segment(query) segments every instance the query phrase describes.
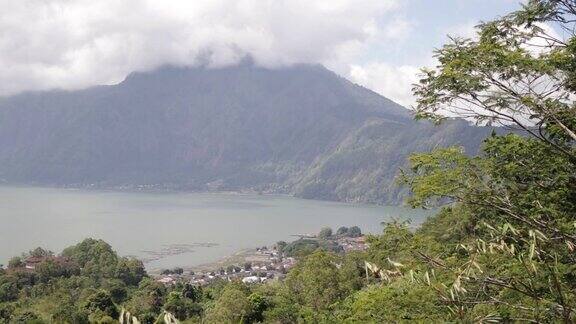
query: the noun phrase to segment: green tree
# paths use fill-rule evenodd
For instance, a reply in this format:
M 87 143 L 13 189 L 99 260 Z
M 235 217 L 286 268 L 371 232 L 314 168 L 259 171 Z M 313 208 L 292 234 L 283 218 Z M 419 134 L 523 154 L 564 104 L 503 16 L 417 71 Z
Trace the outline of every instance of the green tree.
M 80 324 L 89 323 L 88 318 L 88 312 L 79 309 L 73 305 L 65 303 L 60 303 L 51 315 L 51 320 L 55 323 L 69 323 Z
M 399 280 L 387 285 L 373 285 L 353 295 L 347 299 L 341 310 L 339 317 L 340 321 L 360 323 L 365 322 L 385 323 L 403 321 L 415 321 L 440 322 L 446 318 L 446 309 L 442 302 L 438 300 L 435 290 L 431 287 L 411 282 L 408 280 Z
M 318 234 L 318 238 L 321 239 L 327 239 L 331 237 L 332 237 L 333 233 L 332 229 L 329 227 L 323 227 Z
M 238 323 L 244 321 L 246 321 L 252 312 L 252 305 L 245 291 L 233 286 L 227 286 L 222 293 L 212 308 L 208 309 L 207 314 L 205 319 L 207 323 Z
M 283 253 L 286 246 L 287 246 L 287 242 L 283 241 L 278 241 L 276 244 L 276 248 L 279 253 Z
M 251 323 L 260 323 L 264 321 L 264 312 L 269 308 L 270 304 L 269 300 L 264 296 L 259 293 L 255 292 L 248 296 L 248 299 L 250 303 L 250 307 L 251 311 L 246 318 L 246 322 Z
M 44 257 L 53 256 L 54 254 L 54 253 L 48 250 L 46 250 L 40 247 L 38 247 L 33 250 L 31 250 L 28 254 L 33 257 Z
M 38 314 L 32 311 L 24 311 L 24 312 L 14 315 L 12 322 L 16 323 L 37 324 L 41 324 L 45 323 L 38 315 Z
M 107 318 L 118 318 L 119 314 L 117 309 L 115 305 L 109 292 L 104 290 L 98 290 L 92 294 L 85 300 L 83 304 L 83 308 L 88 312 L 91 321 L 107 321 Z
M 410 201 L 415 206 L 425 206 L 437 202 L 453 201 L 457 203 L 444 213 L 458 212 L 468 216 L 466 220 L 470 236 L 463 238 L 458 247 L 462 263 L 451 266 L 454 288 L 445 292 L 445 297 L 459 291 L 462 295 L 453 300 L 459 306 L 462 317 L 469 313 L 472 302 L 505 305 L 511 304 L 525 311 L 509 311 L 513 307 L 506 308 L 504 316 L 532 317 L 536 319 L 553 314 L 569 322 L 573 318 L 576 283 L 573 279 L 575 236 L 573 215 L 576 211 L 576 178 L 574 166 L 566 156 L 552 153 L 553 148 L 536 140 L 510 135 L 492 137 L 486 141 L 483 157 L 469 158 L 459 151 L 452 149 L 438 150 L 430 154 L 416 154 L 411 159 L 413 168 L 408 180 L 414 193 Z M 482 294 L 485 298 L 478 299 L 465 291 L 489 291 L 491 294 Z M 491 312 L 504 312 L 500 309 L 484 307 Z
M 419 257 L 440 275 L 439 295 L 449 306 L 458 319 L 483 318 L 492 313 L 505 320 L 559 321 L 572 322 L 576 317 L 576 282 L 574 276 L 576 241 L 576 225 L 573 218 L 576 213 L 576 107 L 574 100 L 576 89 L 576 41 L 574 34 L 576 7 L 573 1 L 530 0 L 519 10 L 496 20 L 478 25 L 478 39 L 454 39 L 436 53 L 439 64 L 436 68 L 424 71 L 424 76 L 414 90 L 419 99 L 416 109 L 418 117 L 442 120 L 441 112 L 448 110 L 478 122 L 499 124 L 519 129 L 526 137 L 515 135 L 493 136 L 485 141 L 482 156 L 470 158 L 457 148 L 441 149 L 428 154 L 415 154 L 410 158 L 411 170 L 403 177 L 414 192 L 409 202 L 414 206 L 429 206 L 448 203 L 436 225 L 449 220 L 459 225 L 456 232 L 450 228 L 448 238 L 460 240 L 453 251 L 445 250 L 441 259 L 430 253 L 420 253 Z M 557 35 L 549 30 L 550 25 L 564 32 Z M 428 234 L 438 235 L 433 226 L 427 226 Z
M 62 277 L 67 277 L 79 274 L 80 270 L 78 266 L 73 263 L 61 262 L 51 259 L 47 259 L 36 266 L 34 270 L 38 277 L 41 282 L 47 282 L 53 278 Z
M 353 237 L 360 237 L 362 234 L 361 229 L 357 226 L 353 226 L 349 228 L 348 232 L 348 236 Z
M 286 286 L 298 304 L 305 306 L 316 312 L 327 311 L 332 304 L 343 299 L 350 290 L 344 282 L 350 278 L 343 278 L 339 268 L 337 265 L 340 261 L 335 255 L 322 251 L 318 251 L 301 260 L 288 274 L 286 281 Z
M 142 261 L 136 259 L 130 258 L 120 258 L 117 263 L 114 275 L 117 278 L 123 281 L 125 284 L 134 286 L 139 284 L 142 279 L 146 276 L 146 273 Z
M 8 323 L 12 317 L 15 308 L 12 304 L 6 303 L 0 303 L 0 322 L 3 323 Z
M 145 314 L 151 314 L 155 317 L 158 316 L 165 302 L 167 292 L 167 288 L 163 285 L 149 278 L 145 278 L 140 283 L 137 290 L 133 293 L 125 305 L 125 308 L 133 314 L 140 318 Z
M 19 268 L 24 266 L 24 264 L 21 258 L 19 257 L 13 257 L 9 260 L 8 264 L 8 268 L 11 269 Z
M 172 291 L 167 297 L 164 307 L 165 310 L 171 313 L 180 320 L 188 319 L 202 314 L 202 307 L 191 299 L 183 297 L 181 292 L 176 291 Z
M 576 4 L 572 1 L 548 0 L 529 0 L 521 9 L 498 19 L 480 24 L 477 28 L 477 39 L 454 38 L 435 53 L 439 65 L 432 69 L 423 69 L 423 77 L 414 89 L 417 99 L 416 113 L 419 118 L 431 118 L 439 122 L 446 118 L 443 112 L 450 111 L 460 116 L 475 120 L 480 123 L 491 123 L 518 128 L 549 147 L 554 154 L 560 154 L 574 162 L 576 158 L 574 147 L 576 140 L 576 107 L 573 99 L 576 92 L 576 37 Z M 562 32 L 554 33 L 554 28 Z
M 16 299 L 17 299 L 19 290 L 18 287 L 17 283 L 13 281 L 8 279 L 2 278 L 4 280 L 0 280 L 0 302 L 5 302 L 12 301 Z
M 114 277 L 117 270 L 118 257 L 109 244 L 101 240 L 97 240 L 89 238 L 74 246 L 67 248 L 62 252 L 63 256 L 67 257 L 74 261 L 81 267 L 83 275 L 90 276 L 95 279 L 106 277 Z
M 348 227 L 342 226 L 338 228 L 336 232 L 336 235 L 342 236 L 346 236 L 347 235 L 349 230 Z

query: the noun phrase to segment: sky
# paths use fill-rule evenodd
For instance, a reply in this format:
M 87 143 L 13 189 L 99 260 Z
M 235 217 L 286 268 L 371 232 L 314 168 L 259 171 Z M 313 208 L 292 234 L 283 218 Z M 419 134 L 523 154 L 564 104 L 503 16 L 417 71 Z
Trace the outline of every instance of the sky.
M 433 65 L 433 50 L 447 41 L 447 35 L 473 36 L 476 23 L 505 14 L 519 7 L 520 0 L 164 0 L 0 0 L 0 71 L 0 97 L 27 91 L 58 89 L 80 89 L 95 85 L 119 83 L 133 71 L 148 71 L 163 65 L 191 66 L 203 64 L 216 68 L 236 64 L 248 55 L 260 66 L 278 68 L 300 63 L 322 64 L 351 81 L 360 84 L 408 107 L 414 102 L 410 85 L 415 82 L 420 68 Z

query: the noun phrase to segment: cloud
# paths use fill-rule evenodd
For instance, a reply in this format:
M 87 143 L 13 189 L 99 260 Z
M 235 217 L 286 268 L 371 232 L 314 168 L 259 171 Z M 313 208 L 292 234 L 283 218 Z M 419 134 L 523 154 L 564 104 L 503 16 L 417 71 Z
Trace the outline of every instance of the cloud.
M 352 81 L 376 92 L 394 101 L 407 107 L 411 106 L 415 100 L 412 94 L 412 85 L 419 80 L 418 75 L 420 72 L 420 68 L 411 65 L 395 66 L 381 62 L 373 62 L 363 65 L 352 65 L 350 69 L 348 78 Z
M 381 36 L 383 39 L 396 40 L 402 40 L 407 38 L 413 27 L 411 22 L 407 18 L 403 16 L 396 16 L 389 20 L 381 30 Z
M 273 67 L 299 63 L 321 63 L 342 68 L 374 39 L 401 37 L 409 27 L 403 19 L 393 16 L 399 5 L 399 0 L 175 0 L 168 1 L 144 0 L 0 0 L 0 96 L 23 91 L 55 88 L 76 89 L 98 84 L 108 84 L 118 82 L 131 72 L 151 69 L 164 64 L 193 65 L 201 61 L 213 66 L 223 66 L 236 63 L 248 54 L 260 65 Z M 380 67 L 382 73 L 406 72 L 404 67 L 387 69 Z M 355 77 L 361 79 L 359 67 L 353 69 Z M 373 85 L 378 89 L 390 89 L 389 85 Z M 393 76 L 382 76 L 384 83 Z M 389 14 L 391 18 L 381 22 Z
M 467 38 L 475 40 L 478 39 L 477 31 L 476 27 L 479 23 L 474 21 L 470 21 L 465 23 L 464 23 L 453 26 L 446 30 L 445 35 L 456 38 Z

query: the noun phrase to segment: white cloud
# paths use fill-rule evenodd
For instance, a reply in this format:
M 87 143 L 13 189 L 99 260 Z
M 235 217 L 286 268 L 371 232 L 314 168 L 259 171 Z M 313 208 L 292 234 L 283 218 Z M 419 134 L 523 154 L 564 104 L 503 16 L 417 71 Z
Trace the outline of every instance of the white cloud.
M 388 98 L 398 103 L 408 107 L 414 103 L 414 98 L 412 94 L 412 85 L 418 81 L 418 75 L 421 70 L 417 67 L 408 65 L 400 66 L 394 66 L 380 62 L 375 62 L 362 65 L 352 65 L 348 77 L 352 81 L 368 88 L 383 95 Z
M 120 81 L 124 76 L 133 71 L 151 69 L 163 64 L 192 65 L 204 60 L 214 67 L 232 64 L 250 54 L 258 64 L 265 66 L 277 66 L 295 63 L 322 63 L 343 69 L 374 39 L 402 37 L 410 27 L 404 20 L 395 16 L 400 0 L 174 0 L 168 1 L 144 0 L 0 0 L 0 95 L 16 93 L 20 91 L 56 88 L 76 89 L 96 84 L 108 84 Z M 373 76 L 374 81 L 364 81 L 377 89 L 390 90 L 389 80 L 398 79 L 405 83 L 406 67 L 384 69 L 380 67 L 381 73 L 400 73 L 399 76 Z M 400 89 L 391 92 L 401 100 L 405 99 Z M 353 78 L 360 78 L 359 67 L 353 67 Z M 380 23 L 385 15 L 392 15 L 386 23 Z M 376 85 L 381 80 L 385 85 Z M 377 71 L 366 71 L 371 75 Z
M 406 17 L 402 16 L 396 16 L 389 20 L 381 30 L 381 37 L 387 39 L 398 40 L 402 40 L 408 37 L 408 35 L 411 31 L 413 27 L 411 23 Z
M 466 38 L 472 39 L 474 40 L 478 38 L 476 27 L 478 23 L 474 21 L 469 21 L 469 22 L 452 26 L 451 28 L 447 29 L 445 34 L 451 37 Z

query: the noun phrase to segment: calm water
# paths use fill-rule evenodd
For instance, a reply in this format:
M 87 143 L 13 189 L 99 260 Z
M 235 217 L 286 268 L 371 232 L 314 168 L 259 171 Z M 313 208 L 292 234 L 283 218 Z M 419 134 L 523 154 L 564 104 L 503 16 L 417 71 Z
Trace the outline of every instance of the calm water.
M 377 233 L 381 231 L 380 222 L 394 218 L 411 219 L 413 226 L 421 223 L 428 213 L 396 207 L 352 205 L 348 204 L 297 199 L 288 197 L 222 194 L 105 192 L 40 188 L 0 187 L 0 263 L 6 264 L 9 258 L 38 246 L 44 247 L 56 252 L 87 237 L 100 238 L 108 242 L 122 255 L 132 255 L 149 260 L 146 265 L 150 270 L 167 267 L 199 265 L 217 260 L 240 250 L 273 243 L 279 240 L 293 240 L 292 234 L 315 233 L 323 226 L 333 227 L 359 225 L 364 232 Z M 171 250 L 171 254 L 158 259 L 158 254 Z

